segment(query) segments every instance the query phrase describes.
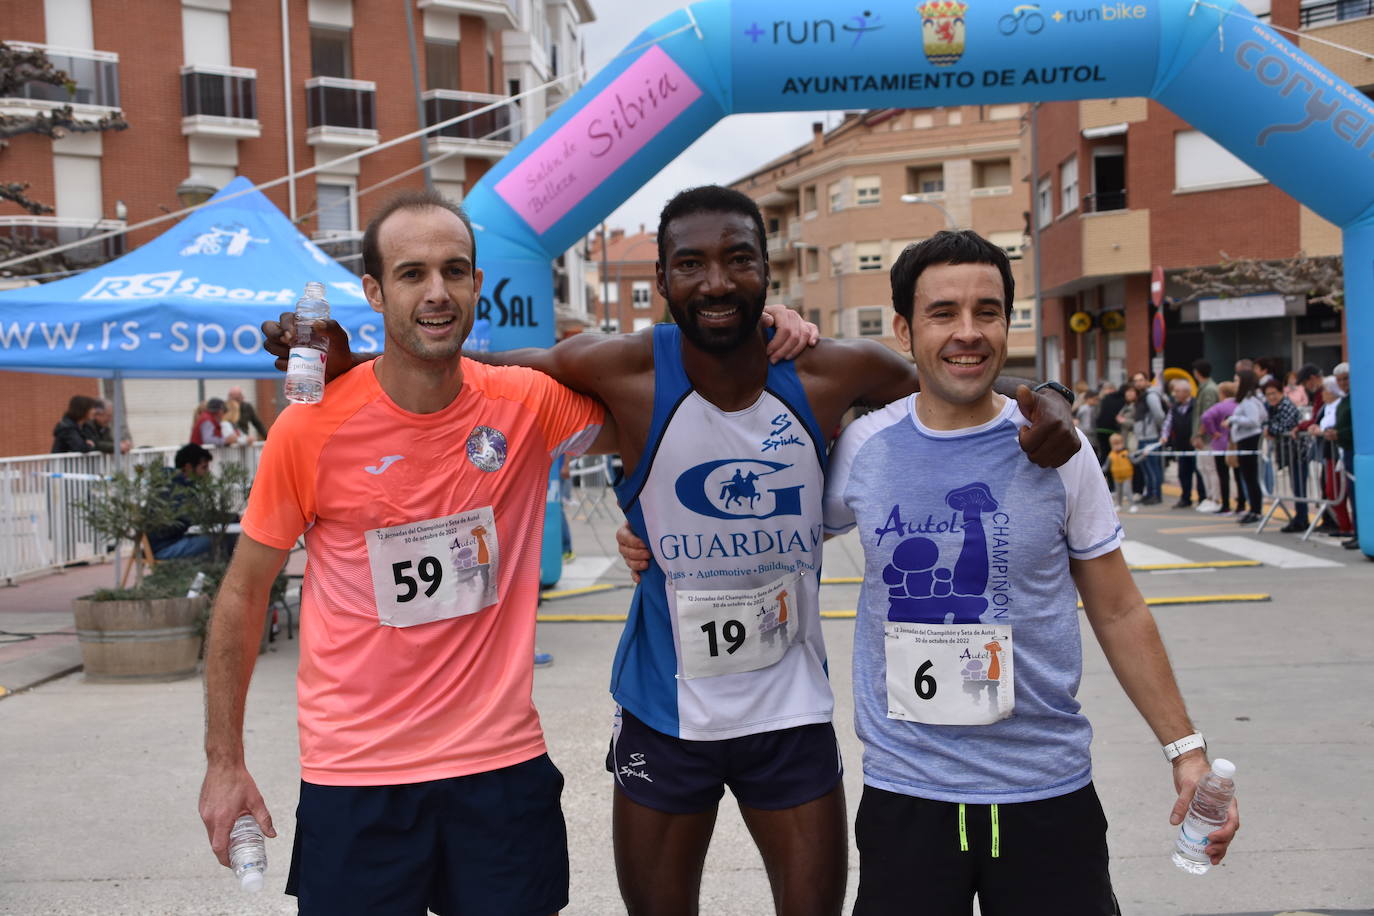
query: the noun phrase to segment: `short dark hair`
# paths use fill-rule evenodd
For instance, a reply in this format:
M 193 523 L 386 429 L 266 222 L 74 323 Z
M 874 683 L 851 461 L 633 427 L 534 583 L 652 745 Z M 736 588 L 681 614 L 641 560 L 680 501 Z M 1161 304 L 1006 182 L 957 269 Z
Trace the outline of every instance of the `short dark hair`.
M 224 411 L 228 408 L 224 400 L 216 397 L 217 398 L 210 398 L 206 403 L 206 410 L 210 412 Z
M 660 264 L 666 263 L 665 237 L 668 224 L 682 217 L 697 213 L 734 213 L 749 217 L 754 223 L 758 237 L 759 248 L 765 264 L 767 260 L 766 234 L 761 212 L 753 200 L 739 191 L 716 185 L 708 185 L 691 188 L 680 192 L 669 201 L 661 211 L 657 234 L 658 257 Z
M 1271 375 L 1266 377 L 1261 387 L 1262 391 L 1267 391 L 1271 388 L 1275 389 L 1281 392 L 1285 389 L 1282 381 L 1275 376 Z
M 1210 362 L 1204 358 L 1194 359 L 1192 365 L 1192 369 L 1194 373 L 1205 378 L 1211 378 L 1212 374 L 1212 366 Z
M 470 219 L 463 207 L 432 189 L 408 189 L 397 193 L 383 203 L 372 216 L 364 232 L 362 242 L 362 257 L 364 273 L 372 276 L 381 285 L 383 280 L 382 273 L 383 267 L 378 238 L 380 227 L 385 220 L 398 211 L 434 208 L 446 210 L 457 216 L 465 226 L 471 238 L 473 265 L 476 266 L 476 238 Z
M 1004 289 L 1004 313 L 1009 323 L 1014 299 L 1014 281 L 1006 251 L 970 230 L 943 230 L 925 241 L 907 246 L 901 253 L 890 270 L 890 276 L 893 305 L 897 313 L 910 323 L 914 306 L 914 292 L 920 274 L 930 266 L 944 264 L 986 264 L 997 268 L 1002 280 Z
M 1322 370 L 1314 364 L 1309 363 L 1304 365 L 1298 370 L 1296 378 L 1297 383 L 1301 384 L 1314 377 L 1321 378 L 1323 374 Z
M 70 398 L 65 416 L 75 422 L 79 423 L 85 420 L 86 416 L 97 403 L 96 399 L 82 395 L 75 395 Z
M 178 471 L 188 465 L 196 466 L 205 461 L 213 460 L 212 454 L 201 445 L 192 443 L 182 446 L 174 456 L 174 466 Z

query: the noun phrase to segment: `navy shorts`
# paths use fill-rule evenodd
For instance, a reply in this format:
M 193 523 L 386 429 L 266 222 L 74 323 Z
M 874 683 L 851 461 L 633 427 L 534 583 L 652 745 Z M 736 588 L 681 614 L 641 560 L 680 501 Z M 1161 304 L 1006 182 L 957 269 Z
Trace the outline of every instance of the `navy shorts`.
M 568 905 L 569 873 L 566 830 L 560 804 L 564 778 L 546 754 L 516 765 L 483 773 L 414 784 L 371 787 L 336 787 L 302 783 L 287 893 L 296 896 L 301 914 L 423 916 L 427 908 L 442 916 L 548 916 Z
M 814 801 L 835 789 L 842 781 L 843 769 L 835 733 L 830 723 L 820 723 L 713 741 L 686 740 L 657 732 L 622 707 L 618 709 L 606 766 L 616 779 L 617 788 L 636 803 L 667 813 L 686 814 L 708 810 L 717 805 L 727 785 L 741 805 L 762 810 L 782 810 Z
M 855 838 L 860 856 L 860 877 L 854 916 L 909 916 L 914 913 L 936 916 L 968 916 L 976 893 L 983 916 L 1019 916 L 1028 912 L 1100 916 L 1120 916 L 1108 873 L 1107 821 L 1091 782 L 1079 790 L 1046 800 L 995 805 L 942 802 L 899 794 L 865 785 L 855 824 Z

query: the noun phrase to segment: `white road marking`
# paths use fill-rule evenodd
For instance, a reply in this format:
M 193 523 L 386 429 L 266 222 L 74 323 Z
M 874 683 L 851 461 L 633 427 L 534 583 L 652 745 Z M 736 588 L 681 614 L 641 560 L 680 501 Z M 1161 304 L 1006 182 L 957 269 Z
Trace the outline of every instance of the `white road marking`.
M 1123 555 L 1128 565 L 1149 565 L 1190 563 L 1195 561 L 1190 559 L 1136 540 L 1125 540 L 1122 544 Z
M 1247 559 L 1259 560 L 1267 566 L 1285 569 L 1339 567 L 1340 563 L 1267 542 L 1258 538 L 1238 536 L 1189 538 L 1194 543 Z
M 578 555 L 571 561 L 564 564 L 560 580 L 554 585 L 553 590 L 562 590 L 586 587 L 595 584 L 613 563 L 613 558 L 604 556 L 590 556 Z

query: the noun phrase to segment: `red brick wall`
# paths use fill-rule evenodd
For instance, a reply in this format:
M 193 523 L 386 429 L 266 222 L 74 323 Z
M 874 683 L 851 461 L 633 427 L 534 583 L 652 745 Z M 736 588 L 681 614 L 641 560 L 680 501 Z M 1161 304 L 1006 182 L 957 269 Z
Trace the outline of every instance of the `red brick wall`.
M 1083 185 L 1083 170 L 1079 138 L 1079 107 L 1077 102 L 1057 102 L 1040 105 L 1037 116 L 1037 135 L 1039 139 L 1039 174 L 1032 176 L 1030 186 L 1032 219 L 1036 218 L 1036 199 L 1038 183 L 1043 176 L 1051 178 L 1054 221 L 1040 230 L 1041 248 L 1041 288 L 1050 289 L 1075 279 L 1082 271 L 1081 227 L 1076 217 L 1060 220 L 1059 165 L 1071 155 L 1080 154 L 1080 189 Z
M 1175 194 L 1175 134 L 1193 128 L 1153 100 L 1149 103 L 1149 120 L 1132 124 L 1128 135 L 1127 182 L 1131 209 L 1149 208 L 1151 215 L 1151 261 L 1168 269 L 1219 263 L 1223 251 L 1232 257 L 1283 258 L 1296 256 L 1299 248 L 1299 210 L 1297 202 L 1275 186 L 1267 184 L 1198 193 Z
M 49 453 L 52 443 L 52 431 L 66 409 L 69 398 L 79 394 L 99 398 L 101 394 L 98 380 L 90 378 L 0 371 L 0 431 L 0 457 Z

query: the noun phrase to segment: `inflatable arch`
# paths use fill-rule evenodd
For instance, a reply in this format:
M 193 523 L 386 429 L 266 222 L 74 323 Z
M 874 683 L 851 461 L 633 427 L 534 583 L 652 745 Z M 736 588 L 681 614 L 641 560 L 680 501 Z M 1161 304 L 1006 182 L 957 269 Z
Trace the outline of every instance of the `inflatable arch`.
M 553 342 L 551 259 L 569 248 L 716 121 L 732 113 L 852 108 L 921 107 L 1142 96 L 1153 98 L 1223 145 L 1282 189 L 1342 229 L 1349 341 L 1374 339 L 1374 240 L 1374 103 L 1261 23 L 1235 0 L 1074 0 L 1071 8 L 1003 0 L 860 0 L 849 6 L 815 0 L 704 0 L 655 23 L 470 190 L 467 200 L 486 277 L 481 316 L 491 320 L 493 347 L 548 346 Z M 1374 347 L 1352 348 L 1357 476 L 1370 483 L 1357 489 L 1359 516 L 1374 517 Z M 1374 557 L 1374 523 L 1361 526 L 1363 552 Z

